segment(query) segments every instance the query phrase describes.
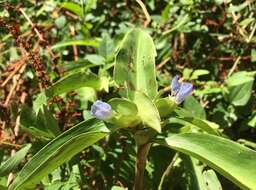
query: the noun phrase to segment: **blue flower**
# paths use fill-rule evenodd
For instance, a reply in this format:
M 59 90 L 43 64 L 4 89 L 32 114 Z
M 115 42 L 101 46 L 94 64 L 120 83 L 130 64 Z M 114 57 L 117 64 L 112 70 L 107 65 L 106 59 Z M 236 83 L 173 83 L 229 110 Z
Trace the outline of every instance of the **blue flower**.
M 174 77 L 173 78 L 171 82 L 171 89 L 173 94 L 176 95 L 178 92 L 180 88 L 181 84 L 179 82 L 179 76 L 177 75 Z
M 191 94 L 193 90 L 193 85 L 191 83 L 183 82 L 182 82 L 179 90 L 175 97 L 176 102 L 179 104 L 183 102 L 187 96 L 191 95 Z
M 91 114 L 95 117 L 102 120 L 110 119 L 112 116 L 113 115 L 112 108 L 109 104 L 104 102 L 100 100 L 97 100 L 91 107 Z
M 175 102 L 176 100 L 177 104 L 179 104 L 183 102 L 187 96 L 191 95 L 193 90 L 193 85 L 192 83 L 184 82 L 179 82 L 178 79 L 179 81 L 179 77 L 177 74 L 173 79 L 171 83 L 172 96 L 173 94 L 175 98 Z

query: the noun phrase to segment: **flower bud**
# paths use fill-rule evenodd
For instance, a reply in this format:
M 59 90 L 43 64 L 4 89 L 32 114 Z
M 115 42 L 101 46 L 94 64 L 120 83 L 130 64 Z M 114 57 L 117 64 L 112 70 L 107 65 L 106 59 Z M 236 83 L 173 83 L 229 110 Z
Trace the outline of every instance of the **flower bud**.
M 95 117 L 102 120 L 106 120 L 111 118 L 113 114 L 112 109 L 112 108 L 109 104 L 104 102 L 100 100 L 97 100 L 91 107 L 91 114 Z

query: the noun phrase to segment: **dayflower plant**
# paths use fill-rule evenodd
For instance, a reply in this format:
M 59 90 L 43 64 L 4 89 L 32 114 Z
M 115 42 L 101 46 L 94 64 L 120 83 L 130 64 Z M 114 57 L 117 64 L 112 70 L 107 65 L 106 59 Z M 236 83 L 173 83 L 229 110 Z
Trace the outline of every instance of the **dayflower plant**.
M 115 63 L 113 79 L 118 86 L 114 94 L 118 93 L 117 97 L 105 101 L 97 100 L 91 107 L 91 113 L 95 118 L 89 119 L 80 123 L 56 137 L 35 155 L 26 165 L 15 179 L 10 189 L 13 190 L 32 189 L 43 177 L 48 175 L 52 171 L 61 164 L 67 161 L 85 148 L 95 143 L 108 135 L 111 135 L 114 130 L 120 130 L 119 135 L 124 127 L 127 132 L 134 137 L 137 148 L 134 185 L 134 190 L 143 190 L 144 172 L 147 161 L 147 157 L 152 144 L 158 144 L 155 147 L 163 146 L 171 148 L 173 152 L 179 152 L 183 153 L 182 155 L 176 154 L 159 181 L 158 189 L 160 190 L 168 172 L 176 162 L 178 156 L 183 164 L 189 164 L 189 167 L 182 167 L 182 170 L 189 168 L 186 172 L 192 174 L 190 181 L 195 180 L 196 184 L 201 184 L 195 189 L 208 189 L 207 185 L 209 181 L 213 184 L 219 184 L 218 179 L 214 171 L 205 166 L 205 164 L 209 166 L 230 180 L 243 189 L 256 189 L 256 152 L 240 145 L 219 135 L 218 125 L 203 118 L 193 115 L 192 111 L 183 109 L 181 104 L 188 96 L 192 94 L 193 88 L 192 83 L 179 81 L 180 77 L 175 75 L 171 82 L 171 98 L 167 97 L 162 97 L 157 85 L 155 63 L 156 50 L 152 39 L 145 31 L 138 29 L 133 29 L 125 35 L 124 39 L 120 44 Z M 102 80 L 98 80 L 97 76 L 91 76 L 84 79 L 82 84 L 88 79 L 84 84 L 95 85 L 95 89 L 100 89 Z M 178 127 L 182 130 L 171 131 L 173 126 Z M 198 165 L 195 159 L 200 160 L 204 165 Z M 82 74 L 73 78 L 80 79 Z M 206 174 L 202 172 L 211 171 Z M 112 124 L 106 124 L 107 121 Z M 222 189 L 218 187 L 214 189 Z

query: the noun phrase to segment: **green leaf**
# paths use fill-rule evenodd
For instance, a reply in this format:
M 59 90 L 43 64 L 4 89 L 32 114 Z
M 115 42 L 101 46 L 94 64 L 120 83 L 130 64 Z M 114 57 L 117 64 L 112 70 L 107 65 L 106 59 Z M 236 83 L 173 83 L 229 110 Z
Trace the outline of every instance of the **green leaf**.
M 99 44 L 97 40 L 95 39 L 87 39 L 85 40 L 72 40 L 60 42 L 56 44 L 51 47 L 53 49 L 57 49 L 63 47 L 76 45 L 77 46 L 87 46 L 98 47 Z
M 190 96 L 186 98 L 184 103 L 184 107 L 187 111 L 192 112 L 190 113 L 196 117 L 203 118 L 201 119 L 206 119 L 206 114 L 204 109 L 201 105 L 197 100 L 197 99 L 192 96 Z
M 45 91 L 43 91 L 38 95 L 37 96 L 37 97 L 35 101 L 33 101 L 33 110 L 35 111 L 36 115 L 38 114 L 40 110 L 43 110 L 43 107 L 47 105 L 47 98 L 45 94 Z
M 219 125 L 213 122 L 207 120 L 194 117 L 189 117 L 191 118 L 182 118 L 185 120 L 191 123 L 201 129 L 209 133 L 210 134 L 216 135 L 220 135 L 219 130 L 218 132 Z
M 248 6 L 249 3 L 246 1 L 238 5 L 234 5 L 230 4 L 232 5 L 227 9 L 227 13 L 238 12 L 239 12 Z
M 205 170 L 203 173 L 204 179 L 206 182 L 207 186 L 207 190 L 222 190 L 222 188 L 219 180 L 218 179 L 218 178 L 215 172 L 213 171 L 215 170 Z
M 252 49 L 251 52 L 251 62 L 256 62 L 256 49 Z
M 235 73 L 229 77 L 226 81 L 226 83 L 228 88 L 228 92 L 227 97 L 230 103 L 231 102 L 233 105 L 238 106 L 242 106 L 246 104 L 249 100 L 251 96 L 254 79 L 253 77 L 249 75 L 249 73 L 245 71 L 243 71 Z
M 219 126 L 215 123 L 205 120 L 199 119 L 201 118 L 189 117 L 181 118 L 177 118 L 173 117 L 175 118 L 170 118 L 168 121 L 168 123 L 175 123 L 180 124 L 186 126 L 197 128 L 202 130 L 210 134 L 216 135 L 220 135 L 220 133 L 218 131 Z
M 97 63 L 96 62 L 89 62 L 92 60 L 79 59 L 76 61 L 69 61 L 65 63 L 59 65 L 59 67 L 64 73 L 73 72 L 77 71 L 86 70 L 93 67 L 98 67 L 100 64 L 104 64 L 103 62 L 99 62 L 101 63 L 99 64 L 98 60 Z M 93 64 L 95 63 L 96 63 L 97 64 Z M 94 59 L 93 61 L 95 61 Z
M 83 11 L 82 7 L 78 4 L 70 2 L 65 2 L 60 4 L 61 7 L 66 9 L 76 14 L 77 16 L 82 17 L 83 17 L 84 14 Z
M 248 124 L 248 126 L 256 128 L 256 111 L 252 113 L 252 115 L 247 119 L 249 120 L 247 124 Z
M 13 190 L 20 190 L 25 189 L 34 188 L 36 184 L 40 182 L 41 179 L 65 162 L 84 149 L 93 144 L 104 137 L 110 132 L 103 122 L 95 119 L 91 119 L 80 123 L 68 130 L 63 133 L 50 142 L 35 155 L 23 168 L 15 179 L 10 189 Z
M 186 184 L 185 182 L 186 189 L 199 190 L 222 190 L 222 188 L 218 179 L 214 171 L 210 169 L 208 170 L 206 169 L 204 164 L 200 164 L 200 162 L 196 159 L 186 155 L 182 154 L 181 156 L 182 160 L 182 164 L 183 162 L 185 167 L 185 172 Z
M 28 144 L 26 145 L 21 149 L 17 152 L 11 157 L 0 166 L 0 176 L 4 176 L 11 172 L 11 171 L 17 167 L 19 163 L 23 160 L 26 155 L 31 147 L 31 144 Z
M 212 135 L 207 134 L 195 133 L 185 133 L 171 136 L 166 138 L 166 142 L 169 147 L 186 154 L 192 156 L 205 163 L 221 174 L 225 177 L 233 182 L 241 188 L 247 190 L 252 189 L 256 189 L 256 185 L 255 181 L 256 177 L 256 152 L 250 149 L 232 141 L 227 139 Z
M 140 29 L 134 29 L 127 33 L 121 43 L 116 59 L 114 71 L 114 78 L 118 85 L 120 85 L 120 88 L 127 88 L 128 97 L 132 97 L 136 90 L 143 92 L 151 98 L 155 97 L 157 93 L 157 86 L 156 79 L 155 62 L 156 50 L 152 38 L 148 34 Z
M 54 137 L 58 136 L 61 132 L 58 126 L 57 120 L 55 119 L 53 115 L 48 109 L 45 105 L 44 108 L 41 113 L 40 112 L 38 116 L 38 120 L 41 120 L 42 124 L 44 127 L 45 128 L 49 129 L 49 131 Z
M 136 91 L 134 95 L 134 102 L 137 106 L 138 110 L 138 114 L 140 117 L 143 123 L 144 124 L 149 127 L 153 128 L 155 130 L 160 133 L 161 131 L 160 118 L 159 113 L 156 107 L 152 101 L 151 102 L 150 98 L 143 93 Z
M 163 33 L 165 35 L 170 33 L 176 30 L 181 31 L 183 31 L 185 26 L 186 26 L 186 25 L 190 20 L 190 16 L 187 14 L 184 15 L 182 14 L 178 16 L 175 21 L 172 27 Z
M 64 27 L 65 27 L 66 23 L 67 23 L 66 18 L 65 16 L 62 16 L 58 17 L 55 21 L 55 25 L 58 26 L 56 27 L 60 29 Z
M 106 59 L 110 58 L 114 53 L 114 45 L 113 41 L 108 34 L 109 33 L 104 33 L 103 36 L 103 38 L 99 45 L 99 46 L 98 50 L 100 55 L 104 57 Z
M 69 75 L 65 76 L 59 80 L 46 90 L 46 94 L 48 98 L 50 98 L 54 96 L 59 95 L 63 93 L 66 93 L 70 91 L 75 90 L 82 87 L 91 87 L 98 90 L 101 89 L 101 82 L 100 78 L 96 75 L 92 73 L 89 73 L 81 71 L 79 72 L 73 73 Z
M 95 54 L 89 54 L 85 56 L 85 59 L 89 61 L 91 63 L 95 65 L 104 65 L 105 63 L 105 58 L 99 55 Z
M 254 18 L 246 18 L 240 22 L 239 25 L 244 28 L 245 28 L 256 19 Z M 253 50 L 253 49 L 252 48 L 252 50 Z
M 200 69 L 198 69 L 193 72 L 191 77 L 189 78 L 192 80 L 198 79 L 199 76 L 206 75 L 210 73 L 208 70 Z
M 56 120 L 46 106 L 43 106 L 43 110 L 40 110 L 38 114 L 37 114 L 31 109 L 28 106 L 24 105 L 23 106 L 21 110 L 21 117 L 20 124 L 21 122 L 22 129 L 36 137 L 40 139 L 46 140 L 50 140 L 54 138 L 61 133 L 60 132 L 60 131 Z
M 124 190 L 127 189 L 119 186 L 112 186 L 111 190 Z
M 120 127 L 131 127 L 136 126 L 139 122 L 140 124 L 140 119 L 137 114 L 138 112 L 137 106 L 134 103 L 127 99 L 115 98 L 113 98 L 108 102 L 111 106 L 115 113 L 114 116 L 112 123 Z

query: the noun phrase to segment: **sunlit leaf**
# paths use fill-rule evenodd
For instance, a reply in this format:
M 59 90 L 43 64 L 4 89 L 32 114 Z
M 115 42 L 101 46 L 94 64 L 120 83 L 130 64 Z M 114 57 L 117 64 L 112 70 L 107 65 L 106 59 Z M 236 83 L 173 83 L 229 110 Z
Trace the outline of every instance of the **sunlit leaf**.
M 252 189 L 256 189 L 256 185 L 255 181 L 256 177 L 256 152 L 230 140 L 212 135 L 195 133 L 186 133 L 184 134 L 172 135 L 166 139 L 166 144 L 172 148 L 176 150 L 192 156 L 205 163 L 221 174 L 225 177 L 230 180 L 241 188 L 247 190 Z
M 156 52 L 154 44 L 152 39 L 147 33 L 140 29 L 134 29 L 127 33 L 121 42 L 119 50 L 117 54 L 116 59 L 114 71 L 114 77 L 115 81 L 119 84 L 121 88 L 127 88 L 129 97 L 132 97 L 135 90 L 138 90 L 144 93 L 151 98 L 155 97 L 157 93 L 157 88 L 155 68 L 155 60 Z
M 0 167 L 0 176 L 4 176 L 11 172 L 11 171 L 17 167 L 19 163 L 23 160 L 26 155 L 31 147 L 31 144 L 28 144 L 26 145 L 21 149 L 17 152 L 11 157 L 3 163 Z
M 13 190 L 21 190 L 29 188 L 34 188 L 38 182 L 39 183 L 42 178 L 58 167 L 62 164 L 70 159 L 85 148 L 93 144 L 107 135 L 110 131 L 106 127 L 103 122 L 93 119 L 91 119 L 80 123 L 68 130 L 63 133 L 50 142 L 37 153 L 23 168 L 15 179 L 10 189 Z

